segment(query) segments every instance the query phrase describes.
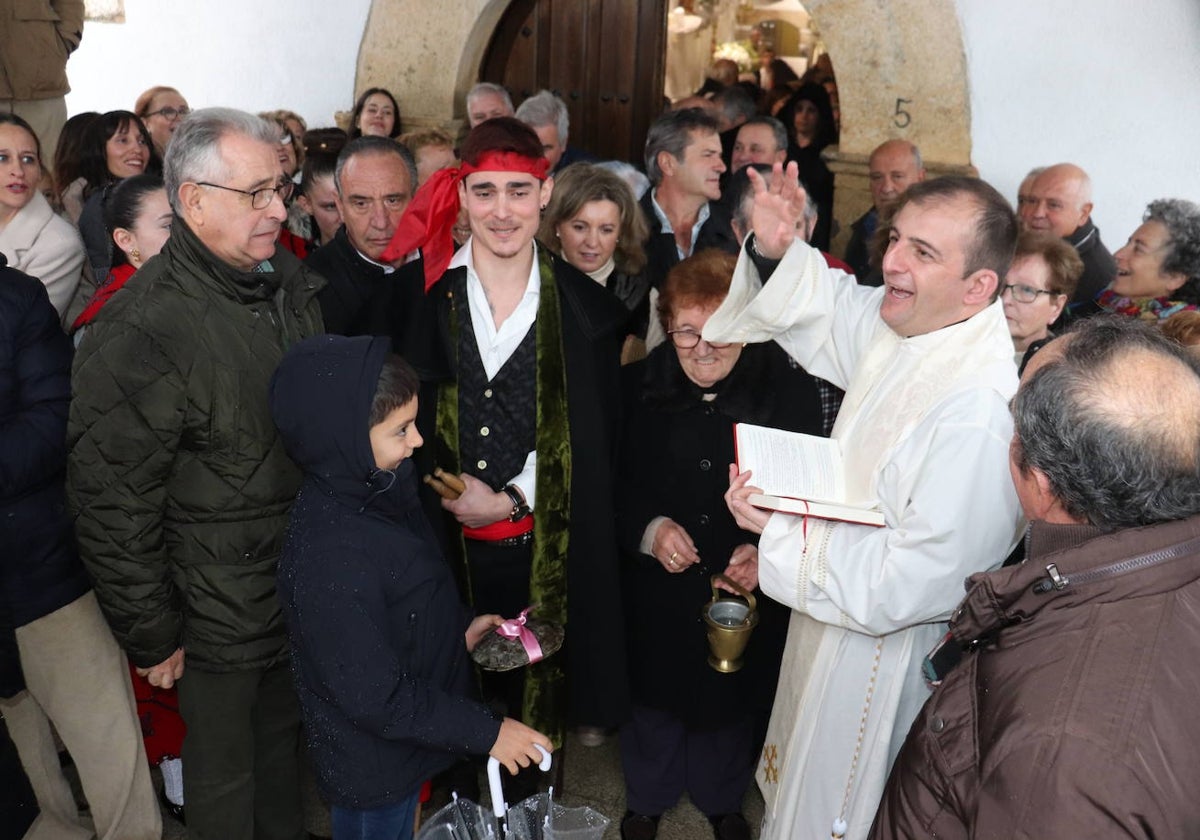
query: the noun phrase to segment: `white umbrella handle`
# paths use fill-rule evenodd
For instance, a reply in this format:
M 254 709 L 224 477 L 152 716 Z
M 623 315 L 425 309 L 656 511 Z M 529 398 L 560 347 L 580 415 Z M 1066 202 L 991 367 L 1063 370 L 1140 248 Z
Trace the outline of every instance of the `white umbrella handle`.
M 507 810 L 507 805 L 504 800 L 500 770 L 500 761 L 494 757 L 489 757 L 487 765 L 487 773 L 494 815 L 498 819 L 503 819 Z M 552 763 L 552 758 L 550 753 L 540 745 L 534 744 L 543 757 L 537 767 L 544 772 L 549 771 Z

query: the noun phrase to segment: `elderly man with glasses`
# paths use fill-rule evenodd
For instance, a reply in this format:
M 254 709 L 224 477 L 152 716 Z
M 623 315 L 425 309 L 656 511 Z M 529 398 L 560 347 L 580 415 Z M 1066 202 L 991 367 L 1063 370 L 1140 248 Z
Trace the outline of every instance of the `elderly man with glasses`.
M 152 685 L 167 687 L 178 681 L 181 710 L 189 731 L 182 763 L 190 838 L 302 838 L 304 834 L 296 762 L 300 713 L 292 686 L 283 623 L 275 594 L 275 571 L 288 511 L 302 478 L 281 445 L 267 405 L 268 380 L 288 346 L 323 329 L 316 295 L 324 281 L 275 243 L 286 214 L 283 199 L 290 187 L 279 166 L 277 128 L 257 117 L 227 108 L 193 112 L 177 129 L 165 159 L 165 181 L 175 220 L 168 244 L 106 305 L 82 341 L 74 363 L 69 431 L 68 490 L 80 548 L 106 617 L 130 660 Z

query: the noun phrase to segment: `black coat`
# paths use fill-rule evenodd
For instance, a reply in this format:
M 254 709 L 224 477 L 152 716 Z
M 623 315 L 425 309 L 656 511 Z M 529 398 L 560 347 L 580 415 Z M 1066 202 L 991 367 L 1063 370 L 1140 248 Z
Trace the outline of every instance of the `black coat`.
M 417 496 L 416 474 L 410 458 L 395 472 L 375 469 L 367 419 L 389 342 L 384 338 L 319 336 L 300 343 L 287 354 L 271 382 L 271 407 L 289 455 L 304 469 L 304 481 L 292 512 L 278 571 L 277 589 L 287 625 L 294 675 L 319 786 L 330 803 L 359 810 L 393 804 L 414 792 L 423 781 L 451 764 L 454 754 L 486 754 L 499 732 L 500 720 L 470 697 L 471 677 L 464 636 L 470 617 L 458 598 L 454 579 L 439 552 Z
M 646 191 L 639 203 L 650 234 L 645 244 L 647 263 L 643 273 L 652 288 L 660 289 L 670 269 L 679 262 L 678 250 L 673 233 L 663 231 L 661 222 L 653 207 L 653 188 Z M 741 247 L 732 230 L 730 212 L 720 200 L 708 202 L 710 216 L 701 227 L 694 243 L 692 253 L 696 254 L 708 248 L 715 248 L 736 255 Z
M 851 224 L 852 234 L 846 249 L 844 259 L 852 268 L 859 285 L 881 286 L 883 282 L 881 266 L 872 266 L 871 248 L 875 233 L 878 229 L 879 217 L 878 211 L 873 207 Z
M 70 388 L 71 344 L 41 282 L 7 267 L 5 257 L 0 253 L 0 698 L 14 695 L 24 687 L 13 630 L 77 600 L 90 586 L 77 554 L 65 498 L 66 430 Z
M 725 570 L 735 546 L 757 543 L 757 536 L 738 528 L 722 497 L 728 486 L 728 465 L 734 461 L 733 423 L 746 422 L 820 435 L 822 429 L 821 401 L 814 378 L 797 367 L 775 343 L 748 345 L 730 374 L 712 389 L 701 389 L 685 377 L 672 344 L 658 346 L 645 361 L 624 368 L 626 420 L 623 433 L 617 534 L 622 548 L 632 696 L 635 703 L 668 711 L 696 728 L 729 726 L 743 714 L 770 709 L 790 612 L 760 592 L 756 593 L 760 619 L 749 644 L 743 669 L 735 674 L 719 674 L 707 664 L 708 648 L 701 611 L 711 598 L 710 576 Z M 684 527 L 696 545 L 702 562 L 677 575 L 666 572 L 655 558 L 640 552 L 639 545 L 648 523 L 662 515 Z M 705 392 L 717 394 L 711 402 L 703 399 Z
M 834 190 L 834 177 L 821 155 L 826 144 L 815 143 L 803 148 L 794 144 L 789 146 L 787 160 L 798 163 L 799 177 L 810 198 L 817 203 L 818 210 L 818 220 L 809 244 L 823 251 L 828 251 L 833 232 Z
M 424 288 L 423 262 L 419 259 L 405 264 L 389 275 L 381 267 L 363 258 L 351 244 L 343 224 L 329 243 L 313 252 L 305 261 L 306 265 L 325 278 L 327 284 L 317 294 L 326 331 L 330 333 L 349 336 L 362 335 L 386 336 L 392 339 L 394 351 L 406 355 L 408 337 L 419 314 Z
M 1072 311 L 1093 302 L 1097 295 L 1115 281 L 1117 268 L 1114 257 L 1101 240 L 1100 232 L 1090 218 L 1065 240 L 1077 250 L 1085 267 L 1069 305 Z
M 572 461 L 570 491 L 571 516 L 566 574 L 568 620 L 565 671 L 569 688 L 567 716 L 571 722 L 608 726 L 620 725 L 628 715 L 628 694 L 620 615 L 617 551 L 613 530 L 613 490 L 620 411 L 619 343 L 628 314 L 619 301 L 598 284 L 558 257 L 552 259 L 558 294 L 567 385 L 568 420 Z M 452 275 L 466 268 L 451 269 L 429 292 L 423 325 L 429 329 L 422 344 L 423 352 L 411 358 L 426 384 L 421 401 L 421 431 L 429 443 L 417 454 L 422 473 L 448 461 L 434 449 L 438 383 L 457 377 L 455 345 L 450 326 Z M 458 523 L 442 512 L 436 494 L 426 494 L 431 517 L 446 524 L 443 534 L 448 551 L 456 554 L 460 545 Z M 458 311 L 460 328 L 470 328 L 464 300 Z

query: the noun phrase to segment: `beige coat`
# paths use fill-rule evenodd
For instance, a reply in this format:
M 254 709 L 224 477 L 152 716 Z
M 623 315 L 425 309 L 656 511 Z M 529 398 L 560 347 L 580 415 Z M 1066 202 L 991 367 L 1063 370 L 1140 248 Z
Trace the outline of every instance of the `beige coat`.
M 78 46 L 81 39 L 84 19 L 84 0 L 0 0 L 0 100 L 33 100 L 62 96 L 70 90 L 66 73 L 67 58 Z
M 19 211 L 0 232 L 0 250 L 7 258 L 9 266 L 39 279 L 46 287 L 51 301 L 62 318 L 79 284 L 85 256 L 83 243 L 75 227 L 54 212 L 40 191 L 35 191 L 32 201 Z

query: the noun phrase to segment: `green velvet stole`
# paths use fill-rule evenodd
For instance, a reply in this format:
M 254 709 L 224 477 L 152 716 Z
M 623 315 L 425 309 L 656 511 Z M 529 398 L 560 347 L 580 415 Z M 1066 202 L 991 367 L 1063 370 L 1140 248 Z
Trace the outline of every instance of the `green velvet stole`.
M 551 255 L 546 249 L 539 249 L 540 288 L 535 338 L 536 356 L 536 506 L 530 589 L 530 599 L 537 617 L 567 627 L 567 583 L 566 566 L 569 542 L 571 469 L 571 450 L 561 311 Z M 565 727 L 565 677 L 561 653 L 526 668 L 522 721 L 549 736 L 557 747 L 561 746 Z M 438 438 L 450 458 L 445 468 L 456 473 L 460 471 L 458 381 L 450 380 L 440 385 L 436 418 Z M 450 339 L 457 354 L 460 327 L 456 303 L 451 295 L 449 323 Z M 465 549 L 459 536 L 465 566 Z

